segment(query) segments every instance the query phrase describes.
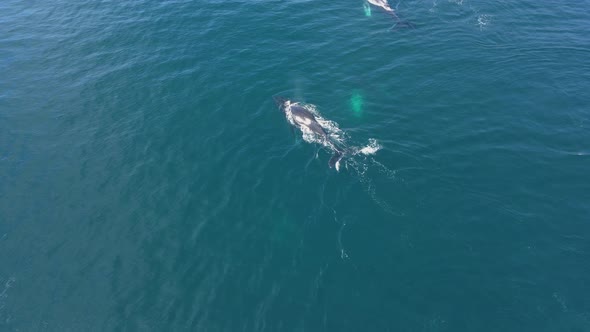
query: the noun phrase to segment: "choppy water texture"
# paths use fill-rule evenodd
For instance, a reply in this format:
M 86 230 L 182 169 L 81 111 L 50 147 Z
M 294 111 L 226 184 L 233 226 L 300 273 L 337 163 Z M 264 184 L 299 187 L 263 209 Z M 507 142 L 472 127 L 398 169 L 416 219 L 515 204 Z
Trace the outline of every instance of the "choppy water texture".
M 417 29 L 392 29 L 393 19 L 373 6 L 369 15 L 361 1 L 4 1 L 0 5 L 0 331 L 590 331 L 590 110 L 590 14 L 588 1 L 510 1 L 438 0 L 391 2 L 403 19 L 411 21 Z M 356 147 L 375 142 L 381 150 L 349 160 L 338 172 L 326 166 L 331 155 L 290 132 L 289 125 L 272 100 L 274 94 L 315 105 L 324 118 L 335 122 Z

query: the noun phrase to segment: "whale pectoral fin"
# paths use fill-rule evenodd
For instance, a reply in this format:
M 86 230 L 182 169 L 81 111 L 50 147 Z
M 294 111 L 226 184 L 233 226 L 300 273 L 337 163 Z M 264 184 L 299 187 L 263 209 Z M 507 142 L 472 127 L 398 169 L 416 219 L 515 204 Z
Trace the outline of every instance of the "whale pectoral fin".
M 390 30 L 395 30 L 408 28 L 411 29 L 415 29 L 415 25 L 410 21 L 406 20 L 403 20 L 392 11 L 390 13 L 392 17 L 395 21 L 395 23 L 391 28 Z
M 397 22 L 388 30 L 391 31 L 395 31 L 403 29 L 415 29 L 415 25 L 412 23 L 408 21 L 399 21 L 401 22 Z
M 412 22 L 408 21 L 399 21 L 396 27 L 399 28 L 407 28 L 414 29 L 416 28 L 414 24 Z
M 343 155 L 340 151 L 336 151 L 329 161 L 329 167 L 332 168 L 336 167 L 336 170 L 339 170 L 339 161 L 342 159 Z
M 394 10 L 387 11 L 387 13 L 394 19 L 396 23 L 389 29 L 391 30 L 395 30 L 399 29 L 408 28 L 415 29 L 415 25 L 411 22 L 406 20 L 402 20 L 396 13 Z M 397 5 L 396 8 L 397 10 Z

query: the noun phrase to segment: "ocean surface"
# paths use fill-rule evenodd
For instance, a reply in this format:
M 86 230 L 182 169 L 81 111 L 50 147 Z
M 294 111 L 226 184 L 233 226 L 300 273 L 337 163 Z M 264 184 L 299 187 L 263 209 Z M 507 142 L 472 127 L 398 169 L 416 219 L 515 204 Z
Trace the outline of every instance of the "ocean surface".
M 404 28 L 383 11 L 359 1 L 229 1 L 207 0 L 30 1 L 2 0 L 0 10 L 0 331 L 427 331 L 590 331 L 590 13 L 588 0 L 523 1 L 417 0 L 391 1 L 401 20 L 411 22 L 416 28 Z M 361 153 L 344 155 L 339 170 L 328 167 L 331 150 L 295 131 L 272 99 L 275 95 L 303 103 L 336 128 L 342 144 Z

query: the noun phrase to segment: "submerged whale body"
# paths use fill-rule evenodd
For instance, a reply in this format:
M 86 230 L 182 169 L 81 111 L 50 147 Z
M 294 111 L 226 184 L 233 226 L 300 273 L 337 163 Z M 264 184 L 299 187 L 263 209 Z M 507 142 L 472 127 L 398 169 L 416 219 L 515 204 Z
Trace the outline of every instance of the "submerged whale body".
M 330 168 L 334 167 L 338 170 L 340 161 L 344 155 L 344 152 L 334 143 L 324 127 L 319 123 L 315 115 L 298 102 L 293 102 L 290 100 L 279 97 L 275 97 L 275 100 L 280 108 L 284 113 L 290 124 L 298 128 L 303 132 L 307 131 L 312 133 L 321 139 L 323 144 L 335 152 L 328 163 Z

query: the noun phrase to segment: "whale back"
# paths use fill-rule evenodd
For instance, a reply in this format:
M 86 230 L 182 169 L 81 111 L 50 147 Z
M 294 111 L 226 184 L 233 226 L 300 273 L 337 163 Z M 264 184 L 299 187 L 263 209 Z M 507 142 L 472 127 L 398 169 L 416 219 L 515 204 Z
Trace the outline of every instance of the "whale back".
M 326 138 L 327 134 L 324 129 L 317 121 L 314 115 L 308 110 L 301 106 L 297 105 L 291 104 L 290 109 L 292 117 L 298 125 L 304 125 L 315 133 Z

